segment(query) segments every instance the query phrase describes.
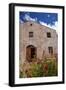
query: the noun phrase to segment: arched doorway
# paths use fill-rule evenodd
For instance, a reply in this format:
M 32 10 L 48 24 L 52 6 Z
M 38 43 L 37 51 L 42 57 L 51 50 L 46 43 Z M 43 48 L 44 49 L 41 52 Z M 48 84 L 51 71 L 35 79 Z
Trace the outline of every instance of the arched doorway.
M 26 47 L 26 60 L 30 62 L 32 62 L 32 59 L 37 57 L 37 51 L 36 47 L 32 46 L 34 45 L 30 45 Z

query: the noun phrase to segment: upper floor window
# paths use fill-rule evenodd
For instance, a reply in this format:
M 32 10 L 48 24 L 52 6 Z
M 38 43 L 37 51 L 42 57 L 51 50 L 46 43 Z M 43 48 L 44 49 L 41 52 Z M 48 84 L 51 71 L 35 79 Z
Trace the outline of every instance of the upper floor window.
M 29 32 L 29 37 L 33 37 L 33 32 Z
M 50 38 L 51 38 L 51 33 L 49 32 L 47 32 L 47 37 Z

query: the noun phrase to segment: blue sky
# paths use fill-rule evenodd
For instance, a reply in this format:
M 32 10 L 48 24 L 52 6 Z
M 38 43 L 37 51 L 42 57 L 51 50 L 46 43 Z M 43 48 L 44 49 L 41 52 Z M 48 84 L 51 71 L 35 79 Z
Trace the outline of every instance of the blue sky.
M 33 12 L 20 12 L 20 16 L 19 14 L 20 17 L 19 18 L 21 23 L 25 22 L 26 21 L 33 21 L 41 24 L 44 25 L 48 26 L 55 29 L 57 27 L 58 19 L 58 14 L 56 13 L 47 13 Z

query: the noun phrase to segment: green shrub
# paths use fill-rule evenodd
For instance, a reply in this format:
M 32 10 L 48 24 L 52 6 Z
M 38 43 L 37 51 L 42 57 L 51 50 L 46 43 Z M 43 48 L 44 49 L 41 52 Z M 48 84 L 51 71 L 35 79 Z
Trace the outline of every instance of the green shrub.
M 42 64 L 41 63 L 39 64 L 33 64 L 32 67 L 32 77 L 42 77 L 43 75 Z
M 28 65 L 30 65 L 30 69 L 27 68 L 27 72 L 26 70 L 25 74 L 21 72 L 20 73 L 20 78 L 25 77 L 39 77 L 52 76 L 57 76 L 58 74 L 58 65 L 57 67 L 58 64 L 56 60 L 56 59 L 51 58 L 47 58 L 43 61 L 39 61 L 39 63 L 36 59 L 36 62 L 32 62 Z
M 49 59 L 51 60 L 48 61 L 47 59 L 47 62 L 46 62 L 48 66 L 48 72 L 46 76 L 57 76 L 57 64 L 56 60 Z

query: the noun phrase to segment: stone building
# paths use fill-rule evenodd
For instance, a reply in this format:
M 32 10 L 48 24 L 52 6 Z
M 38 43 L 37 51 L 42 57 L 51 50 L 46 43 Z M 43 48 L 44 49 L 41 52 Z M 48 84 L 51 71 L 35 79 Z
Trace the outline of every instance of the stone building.
M 43 55 L 47 57 L 50 57 L 52 55 L 57 54 L 58 50 L 58 36 L 56 32 L 57 31 L 50 28 L 35 22 L 29 21 L 21 24 L 20 23 L 19 29 L 20 27 L 19 35 L 20 33 L 19 37 L 20 35 L 19 40 L 20 40 L 19 43 L 19 48 L 20 48 L 19 52 L 20 56 L 19 54 L 20 58 L 20 62 L 21 64 L 24 63 L 25 60 L 29 61 L 33 58 L 35 57 L 39 59 L 43 59 L 42 58 Z

